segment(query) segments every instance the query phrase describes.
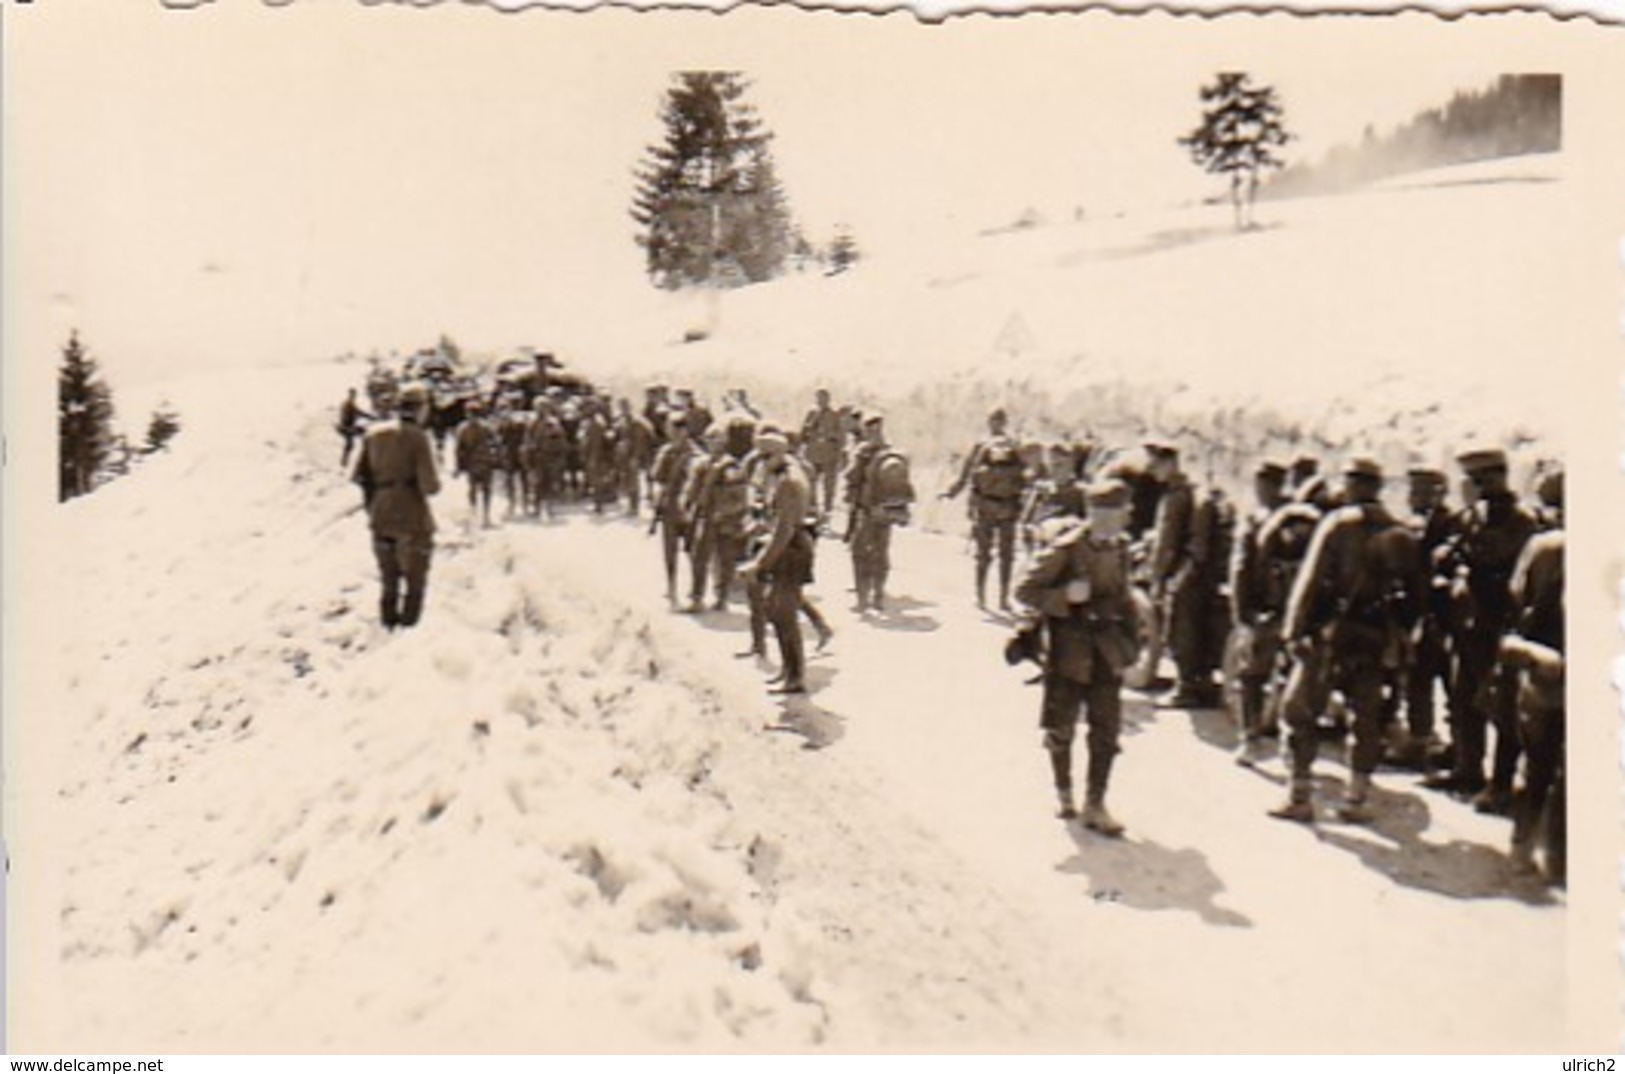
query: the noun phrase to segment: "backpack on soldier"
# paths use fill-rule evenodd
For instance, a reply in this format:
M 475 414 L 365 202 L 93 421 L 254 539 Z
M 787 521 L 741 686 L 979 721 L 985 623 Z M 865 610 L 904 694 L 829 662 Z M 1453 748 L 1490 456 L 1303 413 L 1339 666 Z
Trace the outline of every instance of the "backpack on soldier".
M 911 482 L 909 462 L 901 452 L 888 448 L 877 455 L 870 465 L 870 482 L 869 497 L 871 506 L 883 520 L 905 526 L 909 521 L 909 505 L 915 500 L 915 492 Z
M 1014 443 L 1007 438 L 999 437 L 984 445 L 971 476 L 971 488 L 978 497 L 996 500 L 1014 500 L 1020 498 L 1025 486 L 1025 466 Z

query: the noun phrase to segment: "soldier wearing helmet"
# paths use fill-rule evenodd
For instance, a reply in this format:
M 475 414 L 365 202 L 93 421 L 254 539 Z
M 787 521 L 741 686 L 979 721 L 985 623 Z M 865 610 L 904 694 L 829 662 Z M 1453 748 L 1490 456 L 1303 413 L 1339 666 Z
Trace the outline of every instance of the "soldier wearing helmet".
M 1338 814 L 1345 820 L 1364 823 L 1374 817 L 1370 801 L 1372 776 L 1382 756 L 1383 680 L 1403 662 L 1405 638 L 1418 619 L 1426 585 L 1417 537 L 1379 502 L 1384 474 L 1375 460 L 1358 456 L 1347 463 L 1343 471 L 1345 505 L 1329 513 L 1318 526 L 1292 589 L 1282 629 L 1283 640 L 1297 658 L 1284 692 L 1282 709 L 1290 730 L 1291 778 L 1289 797 L 1271 815 L 1300 822 L 1313 823 L 1312 768 L 1318 748 L 1317 720 L 1329 702 L 1331 689 L 1340 690 L 1353 711 L 1355 742 L 1350 761 L 1351 778 Z

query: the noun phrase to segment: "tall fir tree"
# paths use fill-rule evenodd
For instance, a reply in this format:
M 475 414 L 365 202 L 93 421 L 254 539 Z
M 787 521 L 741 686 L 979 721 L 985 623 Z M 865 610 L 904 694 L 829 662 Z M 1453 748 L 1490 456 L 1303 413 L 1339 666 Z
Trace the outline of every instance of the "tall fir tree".
M 782 272 L 791 250 L 794 229 L 786 195 L 778 178 L 770 147 L 772 136 L 744 95 L 748 85 L 738 72 L 683 72 L 676 75 L 660 110 L 665 139 L 649 147 L 634 174 L 636 182 L 631 214 L 640 229 L 636 240 L 645 251 L 648 274 L 657 286 L 672 289 L 685 286 L 733 286 L 770 279 Z
M 1237 230 L 1249 227 L 1261 172 L 1283 166 L 1274 152 L 1293 138 L 1284 126 L 1284 111 L 1274 87 L 1252 85 L 1251 76 L 1243 71 L 1218 73 L 1214 82 L 1199 89 L 1203 110 L 1201 125 L 1177 142 L 1189 151 L 1193 159 L 1209 173 L 1227 176 Z
M 75 330 L 63 348 L 59 374 L 59 501 L 86 494 L 94 489 L 112 461 L 114 442 L 112 426 L 113 410 L 111 391 L 101 378 L 95 361 L 85 350 Z

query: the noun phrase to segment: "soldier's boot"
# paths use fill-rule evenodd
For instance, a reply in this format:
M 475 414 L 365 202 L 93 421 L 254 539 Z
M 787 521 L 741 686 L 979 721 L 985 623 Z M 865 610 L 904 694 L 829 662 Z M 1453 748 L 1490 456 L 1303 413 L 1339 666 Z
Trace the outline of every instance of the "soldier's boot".
M 1117 837 L 1123 833 L 1123 827 L 1106 809 L 1104 801 L 1115 752 L 1115 747 L 1111 749 L 1099 748 L 1091 749 L 1089 758 L 1086 800 L 1083 812 L 1083 820 L 1085 827 L 1107 836 Z
M 1108 812 L 1101 797 L 1090 796 L 1086 801 L 1083 812 L 1083 822 L 1085 827 L 1108 837 L 1120 837 L 1124 831 L 1124 826 Z
M 415 626 L 421 617 L 424 600 L 424 592 L 420 589 L 409 589 L 404 600 L 399 622 L 401 626 Z
M 1048 750 L 1058 802 L 1057 816 L 1062 819 L 1072 819 L 1078 815 L 1073 803 L 1073 797 L 1070 749 L 1051 748 Z
M 1354 772 L 1343 801 L 1339 807 L 1338 812 L 1340 819 L 1350 823 L 1368 823 L 1376 817 L 1370 804 L 1371 774 L 1362 772 Z
M 1312 799 L 1312 784 L 1308 777 L 1294 775 L 1291 782 L 1288 800 L 1268 812 L 1271 817 L 1303 823 L 1313 823 L 1315 817 Z
M 999 606 L 1001 610 L 1008 612 L 1012 610 L 1011 598 L 1012 578 L 1014 565 L 1012 557 L 1001 557 L 999 564 L 999 587 L 1000 593 Z
M 983 562 L 977 562 L 975 569 L 975 576 L 976 606 L 981 609 L 986 609 L 986 599 L 985 594 L 988 565 Z
M 1471 800 L 1475 812 L 1494 815 L 1507 815 L 1512 811 L 1513 797 L 1512 792 L 1508 786 L 1503 785 L 1497 781 L 1493 781 L 1476 794 Z
M 1511 841 L 1509 855 L 1514 872 L 1521 875 L 1531 875 L 1537 871 L 1534 855 L 1535 833 L 1538 826 L 1538 817 L 1533 815 L 1527 795 L 1520 795 L 1514 815 L 1514 826 Z

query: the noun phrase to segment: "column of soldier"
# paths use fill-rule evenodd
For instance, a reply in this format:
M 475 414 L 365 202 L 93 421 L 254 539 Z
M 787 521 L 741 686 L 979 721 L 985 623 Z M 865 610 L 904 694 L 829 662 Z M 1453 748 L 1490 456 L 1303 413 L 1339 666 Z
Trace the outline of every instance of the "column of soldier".
M 1321 475 L 1316 459 L 1259 463 L 1254 474 L 1254 505 L 1240 515 L 1218 488 L 1198 489 L 1183 471 L 1175 444 L 1146 443 L 1143 458 L 1115 457 L 1094 444 L 1020 444 L 998 410 L 943 497 L 969 491 L 976 603 L 988 610 L 987 576 L 997 562 L 998 608 L 1020 624 L 1006 658 L 1033 657 L 1043 668 L 1042 728 L 1062 817 L 1074 818 L 1071 747 L 1081 718 L 1089 751 L 1082 823 L 1103 835 L 1124 830 L 1104 805 L 1120 735 L 1122 687 L 1154 688 L 1164 651 L 1178 672 L 1164 704 L 1184 709 L 1217 706 L 1228 690 L 1242 738 L 1239 762 L 1256 765 L 1285 726 L 1291 788 L 1275 817 L 1314 822 L 1313 767 L 1323 739 L 1351 735 L 1350 778 L 1335 814 L 1356 824 L 1378 818 L 1372 777 L 1382 763 L 1421 772 L 1426 786 L 1468 797 L 1479 811 L 1513 815 L 1512 856 L 1519 869 L 1533 870 L 1538 841 L 1547 878 L 1560 884 L 1564 870 L 1564 760 L 1561 470 L 1537 473 L 1538 507 L 1526 508 L 1509 486 L 1509 460 L 1502 449 L 1469 449 L 1458 456 L 1461 503 L 1449 506 L 1446 473 L 1421 467 L 1408 472 L 1407 514 L 1397 516 L 1381 503 L 1385 475 L 1369 457 L 1345 459 L 1336 483 Z M 470 399 L 455 428 L 455 470 L 468 477 L 471 509 L 489 526 L 491 489 L 500 474 L 511 516 L 553 517 L 563 500 L 584 499 L 599 513 L 621 500 L 635 518 L 648 497 L 670 605 L 682 610 L 724 609 L 740 590 L 750 613 L 750 646 L 738 655 L 763 659 L 771 624 L 780 657 L 770 688 L 791 696 L 809 690 L 800 619 L 809 621 L 822 650 L 834 633 L 807 597 L 819 533 L 829 534 L 841 485 L 858 611 L 885 609 L 892 528 L 907 523 L 913 497 L 907 457 L 887 442 L 882 417 L 832 406 L 826 390 L 798 427 L 765 421 L 740 390 L 729 395 L 718 418 L 692 392 L 652 386 L 639 413 L 629 400 L 546 391 L 527 406 L 494 392 L 489 407 Z M 376 504 L 371 510 L 384 585 L 386 626 L 401 578 L 421 611 L 427 543 L 417 570 L 381 545 Z M 351 395 L 340 423 L 348 456 L 358 412 Z M 686 559 L 690 586 L 680 594 L 678 573 Z M 1026 568 L 1016 579 L 1018 536 Z M 367 488 L 367 452 L 356 475 Z M 439 437 L 452 425 L 428 420 Z
M 1559 885 L 1566 874 L 1562 470 L 1551 463 L 1536 468 L 1530 506 L 1510 488 L 1510 459 L 1499 447 L 1472 447 L 1456 455 L 1459 504 L 1449 502 L 1449 474 L 1424 466 L 1406 472 L 1406 511 L 1397 514 L 1382 503 L 1386 477 L 1374 458 L 1344 458 L 1335 482 L 1320 474 L 1317 458 L 1259 462 L 1253 472 L 1253 505 L 1240 515 L 1218 488 L 1199 489 L 1183 472 L 1175 444 L 1148 442 L 1140 459 L 1106 459 L 1094 444 L 1018 444 L 997 410 L 944 497 L 970 488 L 977 604 L 985 607 L 989 565 L 998 559 L 1000 606 L 1009 610 L 1018 532 L 1030 562 L 1014 593 L 1027 613 L 1006 657 L 1035 659 L 1044 667 L 1042 719 L 1062 815 L 1073 816 L 1070 745 L 1081 712 L 1090 736 L 1085 825 L 1115 835 L 1122 827 L 1104 808 L 1106 781 L 1117 747 L 1122 686 L 1154 687 L 1158 658 L 1167 651 L 1178 674 L 1162 704 L 1183 709 L 1218 707 L 1228 695 L 1242 741 L 1237 763 L 1256 766 L 1285 726 L 1291 789 L 1272 816 L 1310 824 L 1317 819 L 1312 774 L 1322 741 L 1352 735 L 1347 786 L 1334 814 L 1352 824 L 1381 819 L 1372 779 L 1380 765 L 1418 772 L 1423 786 L 1461 796 L 1480 812 L 1512 816 L 1511 857 L 1519 872 L 1538 871 Z
M 586 502 L 599 514 L 622 501 L 628 514 L 639 517 L 645 497 L 653 508 L 648 533 L 659 536 L 668 603 L 684 611 L 726 610 L 731 599 L 741 595 L 749 611 L 751 645 L 739 656 L 766 659 L 768 625 L 772 626 L 781 660 L 769 683 L 774 694 L 805 694 L 809 688 L 800 619 L 810 622 L 822 651 L 834 632 L 804 592 L 812 577 L 816 538 L 833 524 L 837 487 L 841 486 L 859 611 L 885 608 L 892 528 L 907 522 L 913 494 L 906 457 L 886 442 L 882 415 L 832 406 L 824 389 L 799 427 L 765 421 L 741 389 L 727 393 L 718 416 L 691 390 L 651 385 L 640 412 L 628 400 L 545 386 L 533 394 L 500 388 L 440 400 L 421 386 L 379 382 L 375 408 L 398 398 L 400 419 L 371 431 L 355 475 L 366 493 L 384 585 L 383 618 L 389 628 L 414 624 L 421 611 L 433 525 L 424 497 L 439 487 L 432 474 L 431 439 L 440 449 L 453 429 L 453 472 L 467 477 L 471 517 L 490 528 L 492 489 L 501 481 L 511 518 L 553 519 L 565 502 Z M 339 413 L 345 463 L 368 415 L 350 392 Z M 417 474 L 391 445 L 404 426 L 412 427 L 429 472 Z M 396 505 L 407 485 L 416 488 L 404 533 L 380 534 L 378 525 L 403 530 Z M 689 584 L 686 597 L 679 593 L 679 572 L 686 561 Z M 403 585 L 411 615 L 397 610 Z M 377 472 L 402 470 L 399 480 Z

